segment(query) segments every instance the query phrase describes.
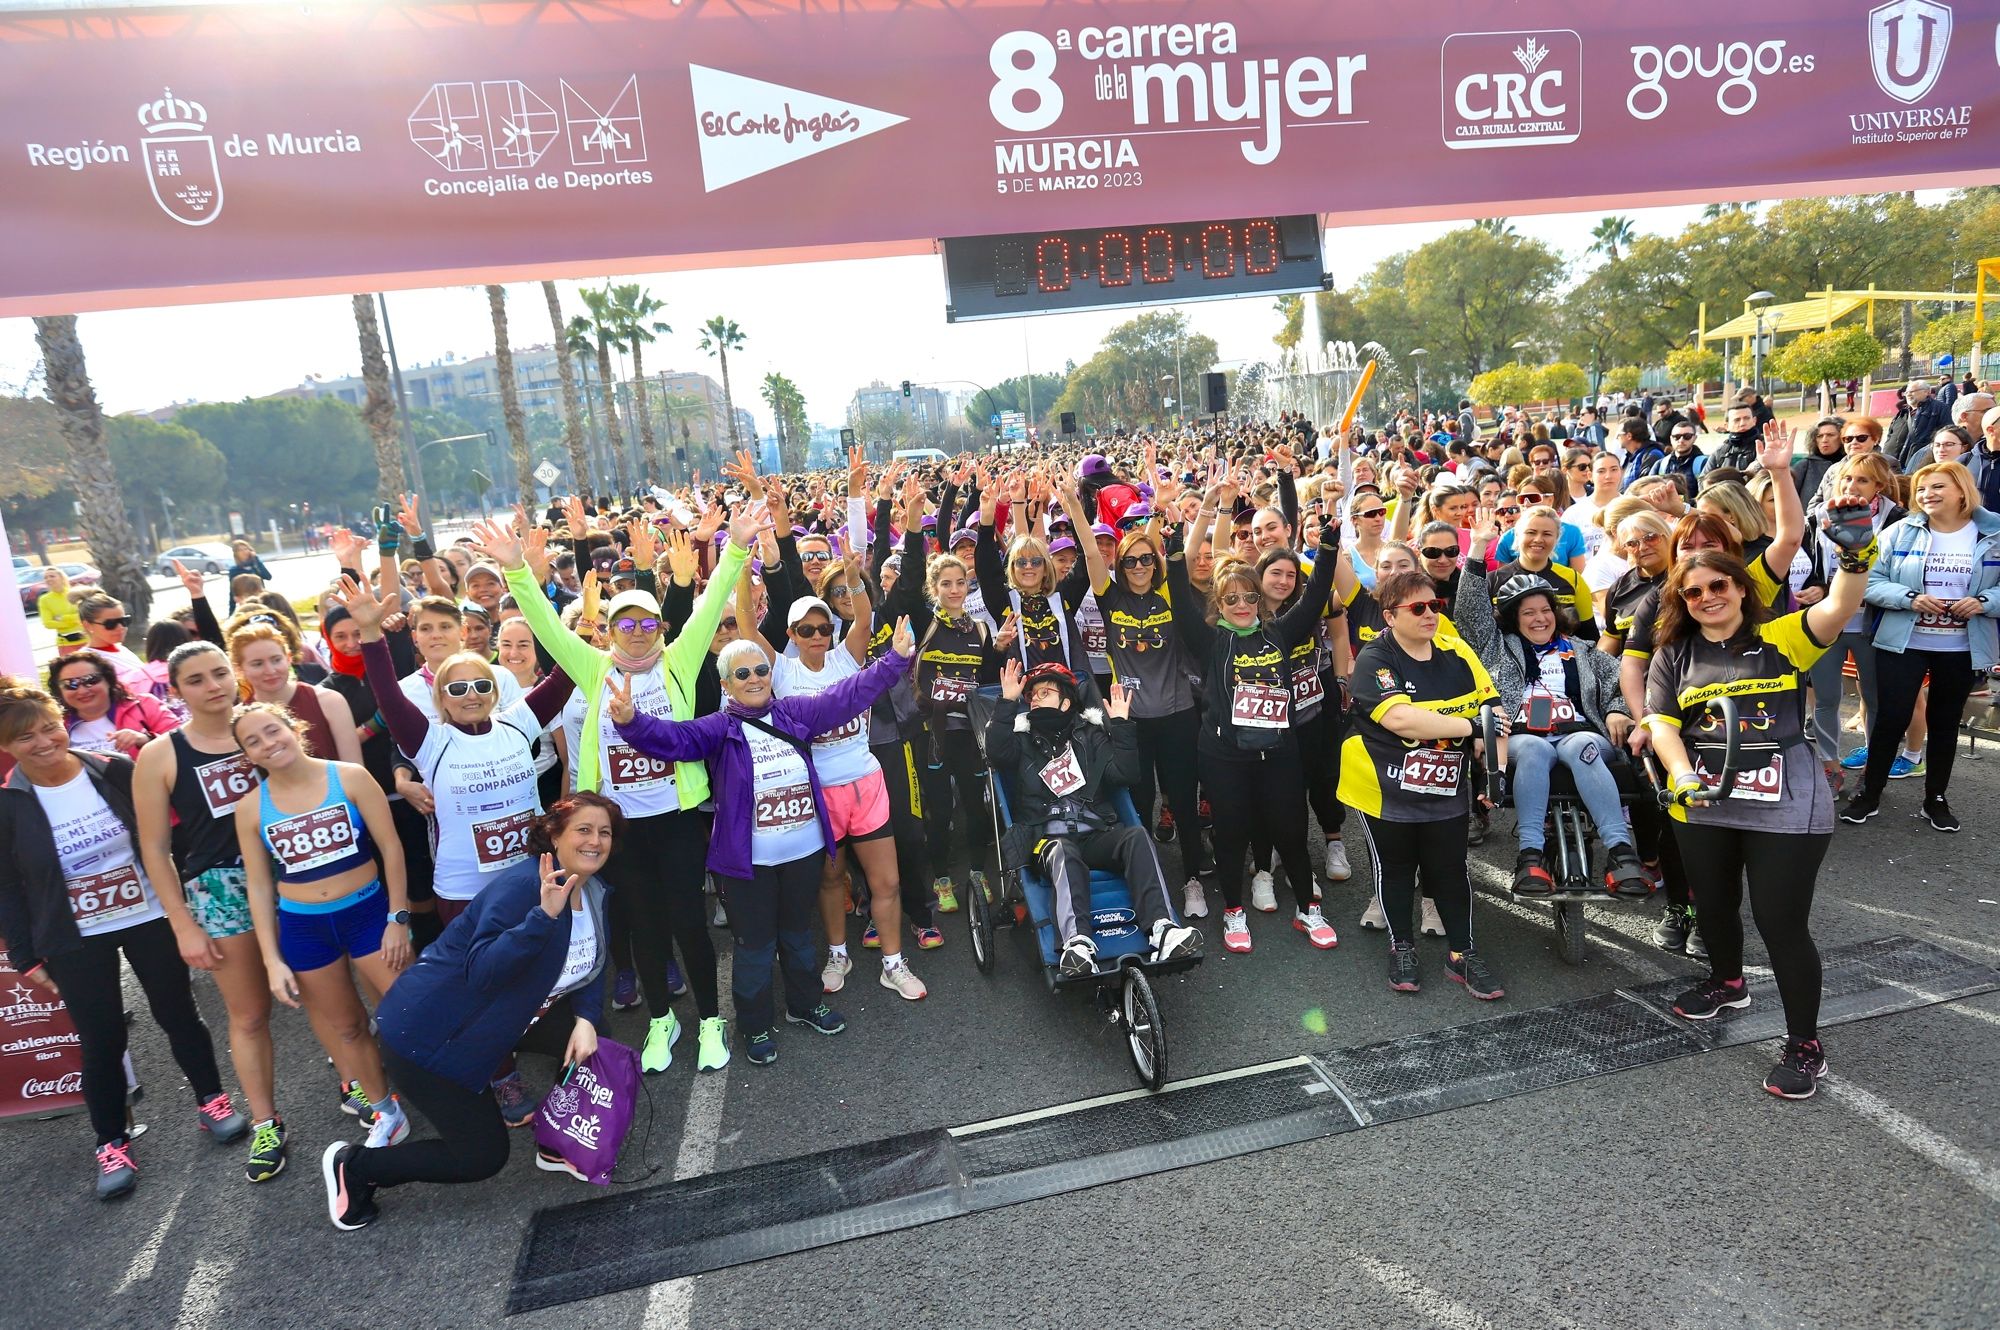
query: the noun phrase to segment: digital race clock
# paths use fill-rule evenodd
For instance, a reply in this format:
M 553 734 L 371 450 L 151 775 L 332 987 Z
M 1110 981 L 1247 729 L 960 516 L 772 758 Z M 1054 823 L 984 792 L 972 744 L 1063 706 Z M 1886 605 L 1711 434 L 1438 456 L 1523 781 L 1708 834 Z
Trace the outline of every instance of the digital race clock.
M 1328 289 L 1330 282 L 1323 267 L 1319 221 L 1314 214 L 942 239 L 948 295 L 947 321 L 964 321 L 1108 306 L 1179 303 L 1239 296 Z

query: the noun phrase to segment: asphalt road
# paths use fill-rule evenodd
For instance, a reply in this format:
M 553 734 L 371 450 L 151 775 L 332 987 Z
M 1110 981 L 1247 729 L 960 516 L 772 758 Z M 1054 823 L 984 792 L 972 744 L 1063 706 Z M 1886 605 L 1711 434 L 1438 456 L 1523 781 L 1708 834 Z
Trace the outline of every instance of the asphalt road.
M 2000 1137 L 1993 1084 L 2000 1067 L 2000 993 L 1828 1030 L 1832 1075 L 1815 1101 L 1783 1104 L 1758 1089 L 1771 1049 L 1719 1051 L 1505 1100 L 528 1314 L 508 1323 L 534 1327 L 1104 1326 L 1645 1327 L 1989 1327 L 2000 1323 Z M 140 1015 L 133 1046 L 146 1087 L 139 1191 L 113 1207 L 92 1200 L 89 1132 L 80 1119 L 0 1124 L 0 1194 L 8 1197 L 5 1322 L 20 1325 L 167 1326 L 490 1325 L 502 1320 L 511 1270 L 532 1209 L 589 1195 L 582 1185 L 534 1169 L 524 1134 L 501 1178 L 473 1188 L 410 1188 L 383 1196 L 383 1220 L 357 1235 L 328 1226 L 315 1161 L 327 1140 L 356 1134 L 335 1108 L 332 1078 L 298 1013 L 277 1013 L 280 1101 L 291 1127 L 293 1166 L 271 1185 L 244 1184 L 238 1151 L 201 1138 L 159 1032 Z M 879 987 L 865 958 L 838 1001 L 852 1024 L 831 1041 L 787 1028 L 778 1064 L 695 1078 L 686 1057 L 651 1083 L 657 1114 L 647 1152 L 667 1176 L 686 1176 L 1130 1088 L 1123 1047 L 1083 1001 L 1046 993 L 1023 935 L 1002 934 L 998 973 L 977 975 L 959 914 L 945 949 L 915 958 L 932 996 L 909 1005 Z M 1258 949 L 1248 958 L 1222 954 L 1211 917 L 1208 963 L 1161 989 L 1177 1078 L 1473 1021 L 1495 1012 L 1442 981 L 1409 998 L 1385 990 L 1379 936 L 1358 929 L 1367 866 L 1330 895 L 1342 946 L 1315 953 L 1277 916 L 1252 916 Z M 1968 830 L 1949 838 L 1912 819 L 1916 782 L 1895 785 L 1880 819 L 1838 832 L 1813 919 L 1824 944 L 1904 932 L 2000 964 L 2000 906 L 1991 868 L 2000 760 L 1960 761 L 1954 796 Z M 1480 895 L 1476 926 L 1517 1010 L 1696 970 L 1647 944 L 1651 917 L 1635 906 L 1592 907 L 1592 954 L 1580 968 L 1561 962 L 1544 913 Z M 1511 859 L 1511 836 L 1496 834 L 1477 876 L 1490 883 Z M 222 1006 L 206 982 L 197 991 L 219 1037 Z M 623 1168 L 634 1167 L 647 1125 L 642 1110 Z M 635 1042 L 639 1021 L 615 1016 L 610 1033 Z M 1436 977 L 1441 943 L 1425 941 L 1426 971 Z M 524 1060 L 545 1083 L 548 1060 Z

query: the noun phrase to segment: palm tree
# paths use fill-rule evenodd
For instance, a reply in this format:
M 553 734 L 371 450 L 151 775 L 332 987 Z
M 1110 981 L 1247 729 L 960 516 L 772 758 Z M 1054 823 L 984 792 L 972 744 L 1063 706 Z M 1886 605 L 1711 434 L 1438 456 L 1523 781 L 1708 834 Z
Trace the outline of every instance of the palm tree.
M 1476 229 L 1498 238 L 1516 237 L 1518 233 L 1507 217 L 1496 217 L 1476 220 L 1473 224 Z
M 545 280 L 542 285 L 553 329 L 564 412 L 564 439 L 572 470 L 571 484 L 579 493 L 590 488 L 590 476 L 574 369 L 567 348 L 568 338 L 558 290 L 553 281 Z
M 519 400 L 508 328 L 504 285 L 489 284 L 485 287 L 495 336 L 496 374 L 499 380 L 504 422 L 509 436 L 510 453 L 514 462 L 520 501 L 524 509 L 532 509 L 536 503 L 532 459 L 527 438 L 525 416 Z
M 746 343 L 746 337 L 735 322 L 719 315 L 711 318 L 703 327 L 699 343 L 700 349 L 719 358 L 725 396 L 725 409 L 733 451 L 741 448 L 740 434 L 733 404 L 733 393 L 727 356 L 729 351 L 739 349 Z
M 701 398 L 685 392 L 664 392 L 659 405 L 670 438 L 677 424 L 681 436 L 682 462 L 686 468 L 691 469 L 704 464 L 695 456 L 690 424 L 698 420 L 704 423 L 704 442 L 708 441 L 711 413 L 707 403 Z
M 390 377 L 374 300 L 370 294 L 352 295 L 352 304 L 358 335 L 366 397 L 361 413 L 374 445 L 378 470 L 378 489 L 382 498 L 391 499 L 403 493 L 406 486 L 394 399 L 391 392 Z
M 804 428 L 804 404 L 802 395 L 796 385 L 786 376 L 773 372 L 764 377 L 761 390 L 762 399 L 771 407 L 776 423 L 781 468 L 789 473 L 805 469 L 805 455 L 810 441 L 808 432 Z
M 594 333 L 589 320 L 581 316 L 575 316 L 565 326 L 561 335 L 561 343 L 567 360 L 573 361 L 576 369 L 581 375 L 580 395 L 583 415 L 589 431 L 589 446 L 597 484 L 580 487 L 594 493 L 601 492 L 601 486 L 608 481 L 608 467 L 603 451 L 590 385 L 590 370 L 597 354 Z
M 609 292 L 586 288 L 579 292 L 589 313 L 573 318 L 570 325 L 571 338 L 582 336 L 594 347 L 605 408 L 604 412 L 616 484 L 621 494 L 630 494 L 631 486 L 622 431 L 618 416 L 615 397 L 616 380 L 612 372 L 611 351 L 621 346 L 616 312 Z
M 1629 249 L 1636 236 L 1636 226 L 1629 217 L 1606 216 L 1594 227 L 1591 233 L 1593 242 L 1588 252 L 1605 254 L 1608 260 L 1614 264 L 1618 261 L 1622 249 Z
M 1746 212 L 1757 206 L 1755 201 L 1737 202 L 1705 205 L 1702 216 L 1704 220 L 1714 220 L 1730 214 Z
M 648 483 L 659 483 L 664 476 L 650 412 L 643 362 L 643 346 L 656 340 L 656 335 L 672 333 L 671 326 L 652 317 L 665 308 L 665 304 L 635 283 L 617 286 L 612 292 L 614 307 L 619 323 L 620 341 L 632 354 L 635 405 L 641 439 L 641 453 Z
M 102 572 L 103 588 L 123 602 L 135 620 L 136 636 L 146 628 L 152 602 L 146 564 L 140 552 L 139 539 L 128 517 L 104 432 L 103 420 L 76 330 L 76 315 L 35 316 L 36 338 L 42 354 L 48 397 L 59 414 L 61 432 L 67 446 L 66 477 L 77 498 L 79 513 L 91 556 Z

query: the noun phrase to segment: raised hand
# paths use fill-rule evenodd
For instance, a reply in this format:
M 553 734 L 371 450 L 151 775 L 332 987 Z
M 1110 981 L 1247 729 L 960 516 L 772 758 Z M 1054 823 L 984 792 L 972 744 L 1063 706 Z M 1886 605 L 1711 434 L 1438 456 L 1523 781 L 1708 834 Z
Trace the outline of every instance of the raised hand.
M 1022 694 L 1024 682 L 1024 671 L 1018 659 L 1011 658 L 1002 666 L 1000 687 L 1002 699 L 1018 702 Z
M 699 568 L 699 558 L 693 541 L 685 531 L 674 530 L 668 533 L 666 555 L 672 580 L 678 585 L 687 586 L 695 582 Z
M 573 540 L 580 551 L 590 528 L 583 501 L 580 496 L 570 495 L 564 501 L 564 515 Z
M 739 505 L 737 513 L 730 519 L 729 532 L 731 542 L 747 550 L 755 547 L 761 535 L 774 529 L 774 522 L 767 507 L 746 505 Z
M 483 520 L 474 524 L 471 534 L 474 549 L 484 557 L 496 562 L 504 569 L 513 569 L 525 566 L 525 552 L 521 541 L 508 524 L 490 520 Z
M 1003 653 L 1010 652 L 1018 639 L 1020 623 L 1011 608 L 1004 612 L 1002 624 L 992 639 L 993 649 Z
M 628 538 L 630 556 L 638 568 L 649 570 L 653 568 L 659 553 L 655 529 L 650 521 L 641 518 L 633 521 L 627 525 L 626 531 Z
M 705 546 L 713 542 L 715 535 L 721 528 L 726 515 L 721 506 L 711 506 L 701 516 L 692 533 L 693 542 L 698 546 Z
M 606 682 L 606 708 L 615 724 L 629 723 L 636 713 L 632 698 L 631 676 L 622 670 L 615 669 L 609 672 Z
M 349 528 L 344 526 L 334 529 L 329 538 L 329 547 L 336 559 L 337 566 L 345 568 L 359 568 L 362 553 L 367 544 Z
M 1128 719 L 1130 714 L 1130 690 L 1121 682 L 1113 682 L 1106 701 L 1105 710 L 1108 717 L 1116 719 Z
M 523 539 L 525 561 L 540 585 L 546 585 L 551 579 L 553 568 L 552 561 L 547 552 L 549 533 L 546 528 L 534 525 L 527 525 Z
M 863 448 L 857 445 L 849 448 L 848 463 L 847 493 L 849 497 L 856 497 L 868 493 L 868 466 Z
M 910 624 L 908 616 L 903 616 L 898 619 L 892 641 L 892 648 L 897 655 L 907 660 L 915 654 L 916 643 Z
M 596 571 L 593 567 L 586 571 L 582 579 L 583 596 L 580 616 L 583 621 L 594 624 L 600 615 L 602 589 Z
M 754 461 L 751 453 L 747 450 L 738 450 L 735 461 L 724 463 L 721 469 L 723 474 L 738 482 L 746 493 L 756 493 L 759 489 Z
M 171 561 L 176 576 L 187 591 L 191 600 L 199 600 L 203 597 L 204 577 L 200 569 L 187 567 L 179 559 Z
M 540 905 L 550 919 L 559 919 L 565 906 L 572 887 L 571 875 L 558 868 L 552 855 L 544 852 L 539 858 L 540 888 Z
M 1757 451 L 1757 463 L 1767 470 L 1775 472 L 1779 469 L 1789 467 L 1794 451 L 1793 439 L 1783 426 L 1774 420 L 1767 423 Z
M 423 529 L 419 511 L 420 500 L 417 494 L 407 493 L 400 496 L 400 506 L 395 518 L 407 536 L 414 538 L 422 534 Z
M 364 641 L 378 640 L 382 634 L 384 619 L 400 605 L 400 598 L 393 583 L 385 587 L 380 598 L 368 587 L 344 576 L 329 590 L 329 597 L 337 604 L 346 609 L 360 630 Z

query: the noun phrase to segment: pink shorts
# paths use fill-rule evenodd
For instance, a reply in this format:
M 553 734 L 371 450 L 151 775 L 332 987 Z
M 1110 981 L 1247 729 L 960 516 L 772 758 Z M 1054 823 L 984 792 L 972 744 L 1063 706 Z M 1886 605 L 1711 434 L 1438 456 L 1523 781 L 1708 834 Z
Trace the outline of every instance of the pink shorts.
M 821 792 L 835 841 L 867 840 L 890 834 L 890 805 L 883 776 L 879 769 L 865 777 L 842 785 L 823 788 Z

